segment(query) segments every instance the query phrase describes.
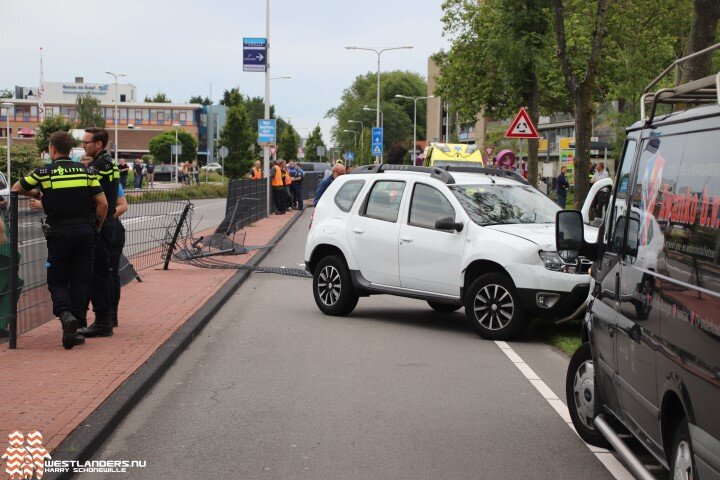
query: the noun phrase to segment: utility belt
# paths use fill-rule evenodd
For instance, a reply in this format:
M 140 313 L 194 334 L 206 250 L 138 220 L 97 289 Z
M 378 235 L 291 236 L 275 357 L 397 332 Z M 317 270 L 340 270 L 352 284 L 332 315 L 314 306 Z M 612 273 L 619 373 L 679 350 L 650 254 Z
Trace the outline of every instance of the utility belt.
M 56 235 L 59 228 L 72 225 L 86 224 L 93 226 L 97 224 L 98 218 L 94 213 L 87 216 L 68 216 L 59 217 L 50 215 L 41 219 L 41 228 L 46 239 Z

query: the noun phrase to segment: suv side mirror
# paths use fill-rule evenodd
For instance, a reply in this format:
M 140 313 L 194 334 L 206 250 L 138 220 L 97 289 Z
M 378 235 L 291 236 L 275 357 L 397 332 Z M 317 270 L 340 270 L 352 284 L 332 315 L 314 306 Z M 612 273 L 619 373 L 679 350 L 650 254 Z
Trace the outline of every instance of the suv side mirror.
M 458 232 L 462 231 L 464 226 L 462 222 L 455 222 L 454 218 L 450 217 L 444 217 L 437 220 L 435 224 L 435 228 L 439 230 L 453 230 Z
M 562 210 L 557 212 L 556 217 L 556 246 L 558 255 L 566 261 L 573 261 L 577 259 L 584 240 L 584 229 L 582 212 L 574 210 Z

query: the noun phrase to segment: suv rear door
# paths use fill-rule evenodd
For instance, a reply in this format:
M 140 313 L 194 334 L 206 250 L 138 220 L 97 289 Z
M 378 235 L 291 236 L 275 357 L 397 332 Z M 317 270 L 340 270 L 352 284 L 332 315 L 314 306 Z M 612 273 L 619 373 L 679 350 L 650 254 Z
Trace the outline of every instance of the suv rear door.
M 357 261 L 361 273 L 364 278 L 374 284 L 396 287 L 400 286 L 398 261 L 399 247 L 400 213 L 406 187 L 406 182 L 402 180 L 383 179 L 377 179 L 371 187 L 357 213 L 350 218 L 347 231 L 348 242 Z
M 401 223 L 399 259 L 401 287 L 406 288 L 459 297 L 462 259 L 467 228 L 460 232 L 435 229 L 435 223 L 438 219 L 450 217 L 457 221 L 462 219 L 449 199 L 436 187 L 424 182 L 417 182 L 413 185 L 407 214 Z

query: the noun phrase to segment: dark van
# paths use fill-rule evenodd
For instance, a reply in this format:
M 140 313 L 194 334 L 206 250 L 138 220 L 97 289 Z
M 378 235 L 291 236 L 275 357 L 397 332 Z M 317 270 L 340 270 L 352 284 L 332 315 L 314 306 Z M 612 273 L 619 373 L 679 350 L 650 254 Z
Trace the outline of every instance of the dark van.
M 583 328 L 583 344 L 572 357 L 567 376 L 566 389 L 568 405 L 575 429 L 586 442 L 598 446 L 612 446 L 639 478 L 654 478 L 621 437 L 629 431 L 676 479 L 720 479 L 720 95 L 720 74 L 684 85 L 650 92 L 662 77 L 649 85 L 643 98 L 641 120 L 628 129 L 627 138 L 596 248 L 583 244 L 581 213 L 566 210 L 558 213 L 556 232 L 558 249 L 563 259 L 576 260 L 582 252 L 591 252 L 593 282 Z M 664 104 L 675 105 L 675 112 L 660 116 L 655 113 Z M 665 73 L 673 71 L 674 63 Z

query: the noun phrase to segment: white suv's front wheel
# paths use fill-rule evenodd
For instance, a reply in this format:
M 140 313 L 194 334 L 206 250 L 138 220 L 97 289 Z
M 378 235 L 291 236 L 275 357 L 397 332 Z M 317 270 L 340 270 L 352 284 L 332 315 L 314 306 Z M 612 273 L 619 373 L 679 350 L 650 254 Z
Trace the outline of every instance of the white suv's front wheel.
M 512 282 L 507 276 L 500 273 L 488 273 L 480 276 L 472 283 L 466 295 L 465 304 L 466 318 L 473 329 L 482 337 L 491 340 L 508 340 L 521 332 L 527 325 L 527 319 L 518 297 L 517 292 Z
M 353 284 L 347 267 L 343 259 L 336 256 L 328 256 L 321 259 L 314 270 L 313 281 L 313 291 L 315 300 L 318 307 L 324 314 L 336 316 L 343 316 L 352 312 L 357 304 L 359 298 Z

